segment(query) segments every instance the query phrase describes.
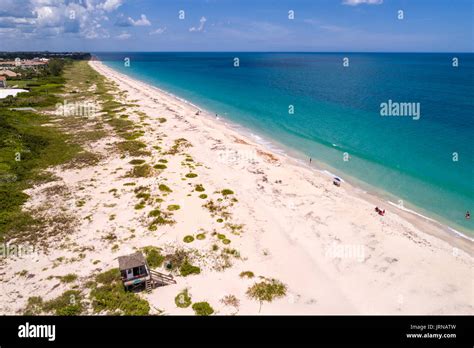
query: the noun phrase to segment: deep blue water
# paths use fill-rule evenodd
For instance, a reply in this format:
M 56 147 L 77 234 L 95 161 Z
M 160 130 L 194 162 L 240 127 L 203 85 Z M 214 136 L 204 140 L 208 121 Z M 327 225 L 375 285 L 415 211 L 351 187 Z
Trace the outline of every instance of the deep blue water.
M 360 185 L 382 190 L 391 201 L 403 200 L 405 206 L 441 221 L 459 230 L 474 234 L 473 220 L 465 220 L 465 211 L 474 211 L 474 157 L 473 153 L 474 115 L 474 54 L 343 53 L 95 53 L 104 63 L 117 70 L 167 90 L 300 153 L 324 163 L 343 177 L 350 174 Z M 420 118 L 380 116 L 380 104 L 389 101 L 420 103 Z M 459 67 L 452 67 L 452 57 L 459 57 Z M 130 67 L 124 67 L 124 57 L 130 57 Z M 343 57 L 349 57 L 349 67 L 343 67 Z M 234 57 L 240 58 L 240 67 L 234 67 Z M 289 105 L 294 105 L 294 114 L 289 114 Z M 349 161 L 344 161 L 344 152 L 350 155 Z M 457 162 L 452 159 L 457 152 Z

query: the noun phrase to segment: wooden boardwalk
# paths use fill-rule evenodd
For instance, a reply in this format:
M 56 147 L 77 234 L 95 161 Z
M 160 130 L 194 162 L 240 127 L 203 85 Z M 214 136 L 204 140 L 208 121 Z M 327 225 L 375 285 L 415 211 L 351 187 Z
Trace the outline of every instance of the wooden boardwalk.
M 150 277 L 151 278 L 146 281 L 146 290 L 147 292 L 151 292 L 151 290 L 159 286 L 167 285 L 172 284 L 176 284 L 176 282 L 171 274 L 167 275 L 157 271 L 151 270 L 150 271 Z

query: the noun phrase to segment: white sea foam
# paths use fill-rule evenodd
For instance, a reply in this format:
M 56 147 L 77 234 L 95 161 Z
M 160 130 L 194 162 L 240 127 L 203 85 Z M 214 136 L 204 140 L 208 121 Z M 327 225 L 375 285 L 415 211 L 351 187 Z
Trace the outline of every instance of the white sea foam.
M 474 242 L 474 238 L 469 237 L 462 233 L 448 226 L 448 229 L 455 234 L 472 242 Z
M 402 206 L 399 204 L 389 201 L 388 202 L 389 204 L 398 208 L 401 210 L 408 212 L 423 218 L 432 222 L 437 222 L 437 221 L 424 215 L 419 213 L 415 211 Z
M 399 204 L 389 201 L 388 202 L 389 204 L 396 207 L 401 210 L 405 211 L 420 217 L 426 220 L 439 224 L 439 222 L 431 218 L 419 213 L 415 211 L 402 206 Z M 450 231 L 457 235 L 470 241 L 474 241 L 474 239 L 448 226 L 446 226 Z
M 333 173 L 327 170 L 320 170 L 318 171 L 326 175 L 331 177 L 332 178 L 336 177 L 340 179 L 342 181 L 340 182 L 345 182 L 340 176 Z

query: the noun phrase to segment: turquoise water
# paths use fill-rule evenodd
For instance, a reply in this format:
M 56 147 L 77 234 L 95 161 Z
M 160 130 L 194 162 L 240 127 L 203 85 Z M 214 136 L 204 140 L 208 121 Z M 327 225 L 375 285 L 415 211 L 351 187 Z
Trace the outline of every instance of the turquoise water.
M 465 211 L 474 211 L 473 151 L 474 117 L 474 55 L 470 54 L 290 53 L 95 53 L 104 63 L 119 71 L 167 90 L 285 146 L 327 164 L 344 178 L 344 172 L 361 182 L 384 191 L 389 199 L 395 202 L 403 200 L 404 206 L 441 221 L 458 230 L 474 235 L 473 220 L 465 220 Z M 420 103 L 420 118 L 380 116 L 380 104 L 388 101 Z M 459 57 L 458 68 L 452 67 L 452 56 Z M 124 57 L 130 57 L 130 67 L 124 67 Z M 343 57 L 349 57 L 349 67 L 343 67 Z M 234 57 L 240 58 L 240 67 L 234 67 Z M 289 113 L 289 105 L 294 105 L 294 114 Z M 350 156 L 348 161 L 344 161 L 344 152 Z

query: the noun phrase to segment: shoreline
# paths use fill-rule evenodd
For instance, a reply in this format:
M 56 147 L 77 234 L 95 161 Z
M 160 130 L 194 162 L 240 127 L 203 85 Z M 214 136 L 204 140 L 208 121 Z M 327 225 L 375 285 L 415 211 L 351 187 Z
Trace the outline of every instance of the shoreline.
M 102 66 L 125 78 L 131 79 L 140 84 L 164 94 L 177 101 L 194 108 L 212 124 L 225 127 L 228 130 L 236 133 L 254 146 L 262 146 L 266 151 L 285 158 L 288 163 L 311 171 L 315 174 L 332 181 L 332 177 L 336 176 L 342 179 L 345 187 L 349 188 L 351 193 L 366 201 L 379 206 L 387 205 L 396 210 L 396 214 L 423 230 L 423 232 L 434 236 L 454 246 L 463 250 L 472 256 L 474 252 L 473 247 L 474 238 L 450 226 L 446 223 L 442 222 L 418 212 L 417 209 L 423 209 L 412 204 L 408 200 L 407 202 L 410 207 L 401 207 L 388 199 L 391 197 L 396 198 L 394 194 L 387 192 L 380 188 L 375 187 L 356 178 L 347 173 L 339 174 L 333 174 L 339 171 L 318 159 L 313 159 L 314 166 L 309 165 L 303 161 L 304 154 L 298 150 L 292 149 L 273 140 L 259 134 L 254 134 L 253 130 L 225 118 L 225 116 L 218 115 L 218 119 L 216 119 L 215 113 L 200 106 L 173 93 L 134 77 L 132 77 L 112 68 L 106 64 L 99 60 L 94 60 L 93 63 L 98 63 Z M 366 188 L 357 185 L 364 184 Z

